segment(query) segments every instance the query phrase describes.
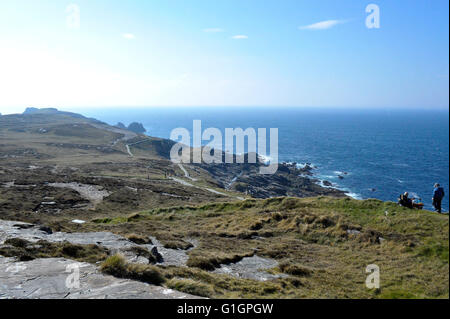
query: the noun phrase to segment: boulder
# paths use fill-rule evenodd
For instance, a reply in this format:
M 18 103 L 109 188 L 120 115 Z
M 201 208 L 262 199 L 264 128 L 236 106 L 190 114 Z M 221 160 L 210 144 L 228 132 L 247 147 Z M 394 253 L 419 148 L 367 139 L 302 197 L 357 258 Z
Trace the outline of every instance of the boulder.
M 325 180 L 325 181 L 322 182 L 324 186 L 330 187 L 331 185 L 332 187 L 332 183 L 330 182 Z
M 48 234 L 53 234 L 53 232 L 51 228 L 46 226 L 43 226 L 39 227 L 39 230 Z
M 164 258 L 163 257 L 158 251 L 157 247 L 156 246 L 152 247 L 151 252 L 151 253 L 155 258 L 157 262 L 157 263 L 161 263 L 164 262 Z

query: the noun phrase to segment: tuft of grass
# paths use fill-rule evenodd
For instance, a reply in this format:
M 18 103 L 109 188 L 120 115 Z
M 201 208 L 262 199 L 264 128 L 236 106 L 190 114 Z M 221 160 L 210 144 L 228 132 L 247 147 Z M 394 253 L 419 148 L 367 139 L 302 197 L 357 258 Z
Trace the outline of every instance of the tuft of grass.
M 187 250 L 193 247 L 193 244 L 185 241 L 179 240 L 170 240 L 164 242 L 164 247 L 170 249 L 174 249 Z
M 282 262 L 284 263 L 280 263 L 278 267 L 281 272 L 287 274 L 297 276 L 309 276 L 313 272 L 311 268 L 299 265 L 294 264 L 287 262 Z
M 93 223 L 98 224 L 117 224 L 121 223 L 128 222 L 128 219 L 124 217 L 120 217 L 116 218 L 99 218 L 92 220 Z
M 5 241 L 4 244 L 14 246 L 12 247 L 20 248 L 24 248 L 31 243 L 21 238 L 10 238 Z
M 122 255 L 117 254 L 107 258 L 100 266 L 100 270 L 105 273 L 112 275 L 119 278 L 124 278 L 136 280 L 156 285 L 160 285 L 165 282 L 165 279 L 160 271 L 156 266 L 140 264 L 136 264 L 128 263 Z
M 401 289 L 394 289 L 390 290 L 384 291 L 379 295 L 379 298 L 386 299 L 418 299 L 419 297 L 412 293 L 408 291 Z
M 135 234 L 131 234 L 127 236 L 127 238 L 128 240 L 139 245 L 148 244 L 152 244 L 152 242 L 150 238 L 146 236 L 143 236 Z
M 238 278 L 228 275 L 220 274 L 216 274 L 196 268 L 180 267 L 170 266 L 162 269 L 164 276 L 169 280 L 167 284 L 174 289 L 179 290 L 196 295 L 212 298 L 274 298 L 284 296 L 289 296 L 293 289 L 303 285 L 298 279 L 285 278 L 277 281 L 270 281 L 262 282 L 254 280 Z
M 117 254 L 107 258 L 101 265 L 100 268 L 101 271 L 114 276 L 119 277 L 125 277 L 127 273 L 127 263 L 125 259 L 122 255 Z
M 173 278 L 167 282 L 167 287 L 186 293 L 193 295 L 210 298 L 214 295 L 214 290 L 212 286 L 208 284 L 205 284 L 201 282 L 190 279 L 177 279 Z
M 207 258 L 201 257 L 191 256 L 188 260 L 186 265 L 189 267 L 193 267 L 208 271 L 212 271 L 221 265 L 218 263 L 217 259 L 213 258 Z
M 219 253 L 217 254 L 201 254 L 201 251 L 197 250 L 190 254 L 190 255 L 186 265 L 189 267 L 193 267 L 208 271 L 212 271 L 215 269 L 220 267 L 220 265 L 225 264 L 237 263 L 246 257 L 250 257 L 254 255 L 254 253 L 232 254 Z
M 32 243 L 23 239 L 17 238 L 13 238 L 5 241 L 5 245 L 0 246 L 0 255 L 7 257 L 15 257 L 22 261 L 27 261 L 39 258 L 52 258 L 59 257 L 92 263 L 105 260 L 109 251 L 105 248 L 97 245 L 79 245 L 66 242 L 60 243 L 52 243 L 41 240 L 36 243 Z

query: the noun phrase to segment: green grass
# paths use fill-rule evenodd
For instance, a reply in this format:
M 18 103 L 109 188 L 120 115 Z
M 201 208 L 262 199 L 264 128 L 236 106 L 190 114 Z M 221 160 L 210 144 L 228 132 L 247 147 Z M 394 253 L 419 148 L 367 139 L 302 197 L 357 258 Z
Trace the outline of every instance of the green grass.
M 188 251 L 188 267 L 163 267 L 162 272 L 167 279 L 188 280 L 182 289 L 191 290 L 196 285 L 208 292 L 208 296 L 215 298 L 382 298 L 448 298 L 448 232 L 448 216 L 426 211 L 418 211 L 402 208 L 393 203 L 374 200 L 359 201 L 351 199 L 318 198 L 274 198 L 263 200 L 247 200 L 242 202 L 214 203 L 195 206 L 180 206 L 153 209 L 129 216 L 120 217 L 106 224 L 87 223 L 84 227 L 88 228 L 94 226 L 97 231 L 102 224 L 109 230 L 121 234 L 136 233 L 155 236 L 169 247 L 180 247 L 194 237 L 199 245 Z M 222 264 L 236 262 L 255 253 L 259 256 L 274 259 L 280 264 L 270 272 L 286 274 L 290 277 L 262 282 L 209 273 Z M 380 267 L 382 283 L 381 289 L 376 291 L 365 288 L 366 266 L 373 263 Z M 358 230 L 360 234 L 349 234 L 346 230 Z
M 208 298 L 214 296 L 214 291 L 213 286 L 189 279 L 172 279 L 167 282 L 167 287 L 189 294 Z
M 119 255 L 114 255 L 109 257 L 101 264 L 100 269 L 104 273 L 112 275 L 116 277 L 137 280 L 151 284 L 160 285 L 165 282 L 165 278 L 162 275 L 160 271 L 156 266 L 141 264 L 136 264 L 128 263 L 123 256 Z
M 447 243 L 437 242 L 430 240 L 428 240 L 425 245 L 420 247 L 418 253 L 419 256 L 422 256 L 428 258 L 432 258 L 437 257 L 442 261 L 448 263 L 449 259 L 449 246 L 447 241 Z
M 5 241 L 3 246 L 0 246 L 0 255 L 7 257 L 15 257 L 22 261 L 27 261 L 39 258 L 44 258 L 61 257 L 80 261 L 93 263 L 105 260 L 109 251 L 105 248 L 97 245 L 78 245 L 65 242 L 63 243 L 52 243 L 41 240 L 36 243 L 32 243 L 23 239 L 17 238 L 13 238 Z

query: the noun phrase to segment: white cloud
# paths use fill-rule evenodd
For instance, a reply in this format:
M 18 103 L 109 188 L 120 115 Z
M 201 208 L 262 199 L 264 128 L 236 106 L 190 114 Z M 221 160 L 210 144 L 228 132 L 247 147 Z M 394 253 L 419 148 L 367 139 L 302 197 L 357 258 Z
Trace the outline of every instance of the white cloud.
M 133 40 L 137 37 L 133 34 L 131 33 L 123 33 L 122 36 L 123 38 L 131 40 Z
M 207 28 L 202 30 L 204 31 L 202 32 L 211 33 L 215 33 L 224 32 L 225 30 L 221 28 Z
M 298 28 L 301 30 L 323 30 L 331 28 L 339 24 L 342 24 L 346 22 L 345 20 L 325 20 L 327 21 L 323 21 L 305 26 L 302 26 Z
M 236 35 L 231 37 L 233 38 L 231 39 L 248 39 L 248 36 L 244 35 Z

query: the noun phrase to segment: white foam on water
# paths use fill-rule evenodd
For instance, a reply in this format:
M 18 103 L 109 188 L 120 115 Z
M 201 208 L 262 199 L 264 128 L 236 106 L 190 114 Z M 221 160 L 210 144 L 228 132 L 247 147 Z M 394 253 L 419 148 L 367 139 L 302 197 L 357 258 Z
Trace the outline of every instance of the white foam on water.
M 345 194 L 350 197 L 357 200 L 362 200 L 363 198 L 358 194 L 351 192 L 346 192 Z
M 271 163 L 272 159 L 270 156 L 258 154 L 259 160 L 265 164 L 267 165 L 267 164 Z
M 322 187 L 325 188 L 335 188 L 336 184 L 334 183 L 333 182 L 331 186 L 328 186 L 324 184 L 324 180 L 319 180 L 317 184 Z
M 319 175 L 318 177 L 321 179 L 326 179 L 324 180 L 329 179 L 337 179 L 337 176 L 333 175 Z
M 332 183 L 332 186 L 326 186 L 323 184 L 324 180 L 317 180 L 319 181 L 315 183 L 322 187 L 327 188 L 331 188 L 343 191 L 348 196 L 354 199 L 359 200 L 363 200 L 363 197 L 359 194 L 353 192 L 347 188 L 338 187 L 340 186 L 336 183 Z
M 297 163 L 296 166 L 297 168 L 302 169 L 308 166 L 314 169 L 317 169 L 317 166 L 315 164 L 311 163 Z
M 333 173 L 338 176 L 348 176 L 352 174 L 350 172 L 338 171 L 334 171 Z

